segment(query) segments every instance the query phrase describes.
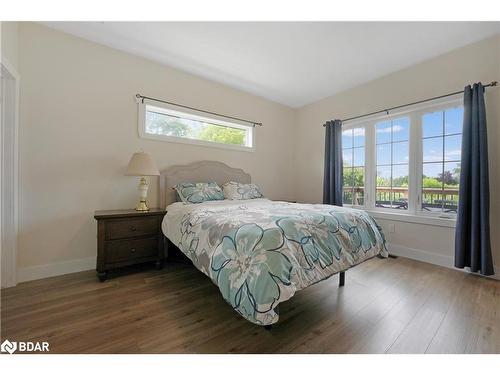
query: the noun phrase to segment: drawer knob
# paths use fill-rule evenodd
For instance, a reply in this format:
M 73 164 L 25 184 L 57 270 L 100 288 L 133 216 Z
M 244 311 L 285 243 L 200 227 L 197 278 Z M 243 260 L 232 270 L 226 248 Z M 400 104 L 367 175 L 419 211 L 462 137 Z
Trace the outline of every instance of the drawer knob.
M 136 227 L 135 226 L 131 226 L 130 229 L 132 231 L 136 231 Z
M 131 250 L 132 253 L 135 253 L 136 251 L 135 247 L 134 249 L 133 247 Z

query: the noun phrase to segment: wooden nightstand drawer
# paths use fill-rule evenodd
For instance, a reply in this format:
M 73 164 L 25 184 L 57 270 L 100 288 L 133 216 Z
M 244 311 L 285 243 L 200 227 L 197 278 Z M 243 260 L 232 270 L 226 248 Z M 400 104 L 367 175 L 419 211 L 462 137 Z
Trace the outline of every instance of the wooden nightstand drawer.
M 124 240 L 118 240 L 105 243 L 105 261 L 107 264 L 118 263 L 142 258 L 155 257 L 158 253 L 159 239 L 155 237 L 153 238 L 148 238 Z
M 167 210 L 153 208 L 146 212 L 139 212 L 135 210 L 118 210 L 96 211 L 94 217 L 97 221 L 97 257 L 96 268 L 98 278 L 102 281 L 106 280 L 109 271 L 122 267 L 154 261 L 157 268 L 161 269 L 165 256 L 165 245 L 164 236 L 161 229 L 161 223 Z
M 110 240 L 143 236 L 148 235 L 154 235 L 158 233 L 158 217 L 153 216 L 151 217 L 145 217 L 130 219 L 109 221 L 106 223 L 105 238 L 106 240 Z

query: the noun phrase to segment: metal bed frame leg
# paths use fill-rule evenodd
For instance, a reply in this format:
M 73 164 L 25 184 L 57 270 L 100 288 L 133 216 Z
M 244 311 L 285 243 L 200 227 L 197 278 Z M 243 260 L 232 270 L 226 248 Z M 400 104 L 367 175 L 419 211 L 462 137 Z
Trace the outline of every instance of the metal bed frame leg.
M 345 284 L 345 271 L 343 271 L 339 273 L 339 287 L 343 287 Z M 267 326 L 263 326 L 265 330 L 269 331 L 272 329 L 273 325 L 265 325 Z M 277 307 L 274 309 L 276 313 L 279 313 L 278 307 Z

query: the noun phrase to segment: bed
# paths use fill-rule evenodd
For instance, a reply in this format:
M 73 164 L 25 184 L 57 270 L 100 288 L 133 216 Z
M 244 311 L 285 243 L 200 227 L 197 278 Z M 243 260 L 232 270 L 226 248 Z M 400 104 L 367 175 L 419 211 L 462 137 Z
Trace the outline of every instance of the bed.
M 372 217 L 362 210 L 319 204 L 301 204 L 261 199 L 209 201 L 197 204 L 186 204 L 176 201 L 175 185 L 185 182 L 216 182 L 220 185 L 232 181 L 243 183 L 251 183 L 251 176 L 240 169 L 232 168 L 220 162 L 204 161 L 182 166 L 174 166 L 160 173 L 159 205 L 168 211 L 162 222 L 162 230 L 171 243 L 189 258 L 194 266 L 210 278 L 218 287 L 224 299 L 243 317 L 254 324 L 270 327 L 279 320 L 278 305 L 292 297 L 295 292 L 339 273 L 343 274 L 346 270 L 375 256 L 388 256 L 383 232 Z

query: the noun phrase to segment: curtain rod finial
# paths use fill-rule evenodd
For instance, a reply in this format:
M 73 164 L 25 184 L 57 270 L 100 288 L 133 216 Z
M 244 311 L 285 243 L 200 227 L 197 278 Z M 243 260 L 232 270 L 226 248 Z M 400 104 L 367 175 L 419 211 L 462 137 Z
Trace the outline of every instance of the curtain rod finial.
M 140 94 L 136 94 L 136 99 L 138 103 L 141 102 L 144 104 L 144 101 L 145 97 Z
M 491 86 L 497 86 L 498 84 L 498 82 L 496 81 L 492 81 L 491 84 Z

